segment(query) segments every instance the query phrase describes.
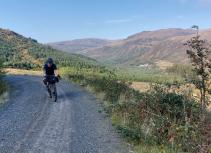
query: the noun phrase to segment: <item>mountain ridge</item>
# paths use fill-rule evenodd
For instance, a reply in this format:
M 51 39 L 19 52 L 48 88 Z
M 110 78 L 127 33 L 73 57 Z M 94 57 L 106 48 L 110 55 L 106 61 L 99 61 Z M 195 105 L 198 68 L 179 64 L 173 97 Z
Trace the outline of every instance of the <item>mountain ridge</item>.
M 159 61 L 165 61 L 173 63 L 182 62 L 180 63 L 185 63 L 189 62 L 186 53 L 186 48 L 184 45 L 184 43 L 196 34 L 196 31 L 192 29 L 169 28 L 167 29 L 162 29 L 151 31 L 144 31 L 130 36 L 124 39 L 113 41 L 101 47 L 88 48 L 83 50 L 83 52 L 79 52 L 75 51 L 75 53 L 83 54 L 84 55 L 95 59 L 102 62 L 115 64 L 127 66 L 132 65 L 148 64 L 155 63 Z M 211 41 L 211 29 L 203 29 L 199 31 L 202 38 Z
M 49 43 L 46 44 L 49 45 L 54 48 L 60 50 L 62 50 L 69 53 L 83 53 L 84 50 L 91 48 L 96 48 L 101 47 L 114 41 L 105 39 L 91 38 L 85 38 L 83 39 L 77 39 L 64 41 Z

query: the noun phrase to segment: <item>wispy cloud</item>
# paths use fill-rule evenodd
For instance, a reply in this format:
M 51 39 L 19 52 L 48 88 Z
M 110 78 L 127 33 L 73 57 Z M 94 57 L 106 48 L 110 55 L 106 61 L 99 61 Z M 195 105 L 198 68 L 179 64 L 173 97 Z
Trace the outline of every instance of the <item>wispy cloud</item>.
M 90 25 L 95 25 L 96 23 L 97 22 L 90 21 L 85 24 Z
M 195 2 L 200 4 L 203 5 L 211 4 L 211 0 L 176 0 L 180 2 L 180 3 L 184 3 Z
M 183 15 L 182 15 L 178 15 L 176 18 L 180 20 L 185 18 L 184 17 Z
M 191 0 L 177 0 L 181 3 L 186 3 L 190 1 Z
M 105 23 L 109 24 L 122 23 L 132 22 L 134 20 L 130 19 L 109 19 L 111 20 L 106 20 Z
M 198 0 L 200 3 L 205 4 L 211 4 L 211 0 Z

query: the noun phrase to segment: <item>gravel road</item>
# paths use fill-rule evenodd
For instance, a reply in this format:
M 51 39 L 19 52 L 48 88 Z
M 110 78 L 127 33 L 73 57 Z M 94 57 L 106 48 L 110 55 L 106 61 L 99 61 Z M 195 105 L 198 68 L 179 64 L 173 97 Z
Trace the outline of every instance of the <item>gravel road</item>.
M 62 80 L 57 86 L 58 92 L 58 102 L 53 102 L 48 97 L 46 90 L 42 83 L 42 78 L 33 76 L 8 76 L 6 79 L 12 86 L 9 102 L 0 108 L 0 153 L 128 153 L 126 145 L 121 139 L 115 131 L 105 113 L 98 113 L 102 109 L 94 96 L 78 86 Z

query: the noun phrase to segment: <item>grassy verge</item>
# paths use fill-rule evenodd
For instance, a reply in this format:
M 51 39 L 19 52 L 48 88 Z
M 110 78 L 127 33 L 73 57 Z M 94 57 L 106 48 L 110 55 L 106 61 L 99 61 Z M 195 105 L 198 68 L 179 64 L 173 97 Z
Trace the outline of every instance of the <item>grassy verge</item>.
M 197 146 L 200 139 L 200 134 L 198 130 L 198 104 L 190 95 L 190 91 L 187 89 L 179 93 L 174 91 L 170 86 L 166 86 L 165 83 L 161 85 L 155 84 L 152 87 L 150 91 L 141 93 L 129 87 L 124 79 L 119 78 L 117 74 L 105 69 L 84 69 L 64 68 L 61 72 L 69 79 L 77 83 L 83 84 L 84 86 L 92 89 L 96 93 L 101 95 L 104 102 L 105 110 L 110 116 L 114 126 L 118 129 L 119 133 L 136 146 L 135 149 L 137 153 L 146 151 L 145 150 L 153 152 L 194 152 L 198 152 Z
M 167 72 L 163 70 L 159 70 L 155 68 L 151 69 L 137 68 L 120 68 L 122 69 L 117 69 L 115 72 L 117 76 L 118 79 L 130 81 L 143 82 L 153 83 L 166 84 L 180 83 L 184 83 L 185 80 L 179 75 L 178 75 L 171 73 L 167 73 Z
M 16 75 L 28 75 L 41 76 L 42 74 L 42 72 L 41 71 L 29 70 L 18 69 L 12 68 L 8 68 L 4 69 L 4 71 L 5 73 L 11 75 L 9 74 Z
M 8 86 L 5 81 L 2 80 L 3 75 L 1 72 L 0 77 L 0 105 L 4 102 L 4 98 L 7 97 L 5 95 L 7 94 L 5 94 L 8 89 Z
M 160 146 L 153 146 L 142 144 L 141 145 L 137 145 L 135 148 L 135 153 L 178 153 L 172 149 L 171 149 L 168 147 L 162 145 Z
M 3 82 L 0 78 L 0 95 L 1 95 L 7 90 L 7 86 L 5 82 Z

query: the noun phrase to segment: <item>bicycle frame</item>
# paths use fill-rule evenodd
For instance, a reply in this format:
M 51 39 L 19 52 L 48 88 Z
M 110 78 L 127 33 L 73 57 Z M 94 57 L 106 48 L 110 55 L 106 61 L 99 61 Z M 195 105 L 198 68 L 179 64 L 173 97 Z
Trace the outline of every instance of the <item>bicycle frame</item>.
M 57 94 L 56 81 L 54 80 L 55 76 L 46 76 L 47 82 L 47 86 L 50 97 L 52 97 L 54 102 L 58 101 L 57 100 Z

